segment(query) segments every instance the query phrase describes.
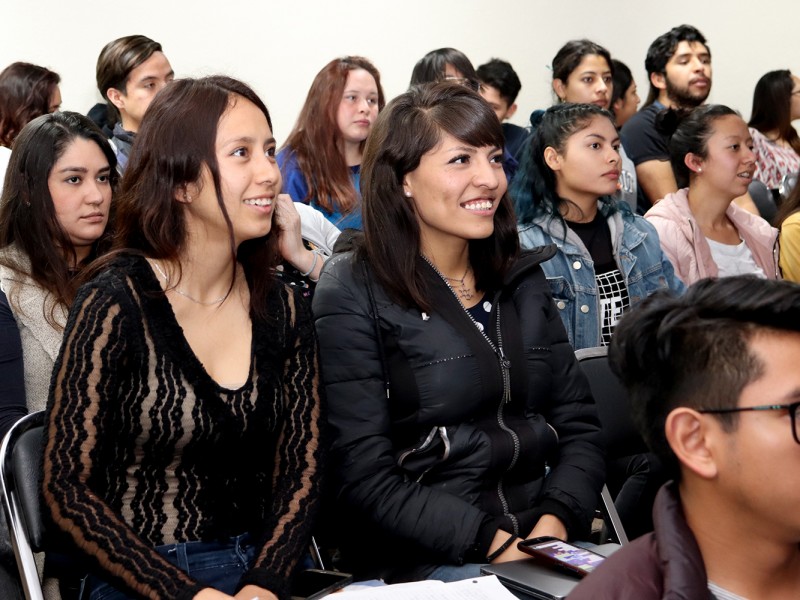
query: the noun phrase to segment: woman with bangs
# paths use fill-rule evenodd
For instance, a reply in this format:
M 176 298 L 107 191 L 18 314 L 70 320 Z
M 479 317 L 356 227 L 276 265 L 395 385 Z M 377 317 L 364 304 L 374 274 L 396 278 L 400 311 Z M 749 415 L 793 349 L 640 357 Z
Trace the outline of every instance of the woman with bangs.
M 320 452 L 317 347 L 309 308 L 298 292 L 274 279 L 283 234 L 273 216 L 281 184 L 269 111 L 248 86 L 225 76 L 173 81 L 156 96 L 140 129 L 122 185 L 114 250 L 94 267 L 95 277 L 79 290 L 69 316 L 51 390 L 44 437 L 43 497 L 55 527 L 68 535 L 94 567 L 83 586 L 91 600 L 139 598 L 211 600 L 272 600 L 289 597 L 289 579 L 308 542 L 317 503 Z
M 379 72 L 365 57 L 349 56 L 332 60 L 315 77 L 295 126 L 278 155 L 278 161 L 284 181 L 283 189 L 294 201 L 308 204 L 324 213 L 329 220 L 341 230 L 348 228 L 361 229 L 360 169 L 365 141 L 379 112 L 385 103 Z
M 562 539 L 586 539 L 604 475 L 599 426 L 590 392 L 575 360 L 540 265 L 554 254 L 551 247 L 521 253 L 502 165 L 503 133 L 497 116 L 476 92 L 453 82 L 417 86 L 393 100 L 379 117 L 363 154 L 364 238 L 352 252 L 336 256 L 327 263 L 315 293 L 314 304 L 333 439 L 331 476 L 336 524 L 345 565 L 360 578 L 383 577 L 388 583 L 432 578 L 448 581 L 478 576 L 481 564 L 524 558 L 515 542 L 533 536 L 552 535 Z

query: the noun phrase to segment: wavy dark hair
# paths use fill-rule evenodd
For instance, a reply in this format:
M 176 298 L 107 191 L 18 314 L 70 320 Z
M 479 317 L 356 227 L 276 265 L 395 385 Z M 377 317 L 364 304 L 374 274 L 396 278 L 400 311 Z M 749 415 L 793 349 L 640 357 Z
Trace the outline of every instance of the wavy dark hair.
M 781 203 L 780 207 L 776 216 L 774 219 L 774 225 L 779 229 L 785 219 L 799 210 L 800 210 L 800 184 L 795 184 L 785 201 Z
M 11 147 L 15 139 L 25 125 L 35 118 L 50 112 L 50 99 L 60 81 L 60 75 L 46 68 L 23 62 L 14 62 L 0 73 L 0 146 Z
M 432 310 L 430 297 L 421 273 L 418 269 L 421 239 L 418 220 L 414 205 L 404 194 L 403 181 L 405 175 L 418 167 L 422 156 L 436 147 L 445 133 L 475 147 L 492 146 L 503 147 L 504 141 L 501 125 L 493 111 L 478 93 L 456 83 L 442 82 L 435 84 L 416 86 L 393 100 L 379 116 L 365 148 L 361 181 L 363 200 L 364 243 L 360 250 L 372 266 L 376 278 L 396 302 L 408 306 L 416 306 L 423 310 Z M 494 231 L 487 239 L 469 240 L 469 259 L 475 274 L 477 289 L 498 289 L 519 251 L 519 242 L 512 205 L 506 193 L 501 199 L 494 218 Z
M 116 157 L 106 138 L 91 120 L 78 113 L 63 111 L 37 117 L 23 128 L 14 144 L 0 200 L 0 248 L 5 248 L 13 244 L 26 255 L 30 262 L 30 271 L 7 256 L 0 258 L 3 265 L 28 275 L 41 287 L 51 294 L 56 302 L 43 315 L 52 326 L 58 327 L 52 313 L 58 305 L 69 306 L 73 301 L 79 282 L 76 276 L 83 266 L 109 248 L 114 215 L 110 213 L 106 232 L 94 243 L 87 259 L 80 264 L 69 236 L 58 221 L 48 183 L 48 178 L 54 166 L 70 144 L 77 138 L 87 139 L 96 143 L 108 161 L 110 169 L 109 176 L 113 195 L 117 182 Z
M 338 126 L 337 115 L 349 73 L 362 68 L 373 77 L 377 86 L 379 112 L 385 105 L 385 98 L 378 71 L 370 61 L 360 56 L 349 56 L 332 60 L 317 74 L 311 86 L 297 121 L 283 146 L 295 155 L 299 168 L 307 182 L 309 191 L 306 198 L 296 199 L 307 203 L 315 197 L 317 205 L 329 213 L 338 210 L 345 214 L 352 211 L 358 204 L 358 193 L 353 184 L 350 170 L 345 159 L 342 134 Z
M 421 85 L 441 81 L 445 78 L 446 67 L 449 63 L 456 69 L 469 81 L 472 88 L 477 90 L 479 79 L 472 63 L 464 53 L 454 48 L 445 47 L 430 51 L 416 63 L 413 69 L 409 86 Z
M 748 275 L 702 280 L 691 286 L 683 296 L 675 296 L 672 292 L 660 291 L 644 300 L 635 310 L 626 312 L 616 329 L 609 348 L 609 359 L 614 370 L 628 389 L 634 420 L 648 445 L 671 470 L 673 476 L 680 477 L 678 462 L 667 441 L 664 428 L 667 417 L 672 410 L 682 406 L 698 409 L 725 409 L 737 407 L 743 388 L 762 375 L 764 367 L 749 350 L 749 341 L 759 330 L 800 331 L 800 295 L 796 284 L 785 281 L 767 280 Z M 739 422 L 736 413 L 716 415 L 727 432 L 733 430 Z
M 666 75 L 666 65 L 675 53 L 678 45 L 683 41 L 691 43 L 697 42 L 703 44 L 708 51 L 710 56 L 711 51 L 703 34 L 693 26 L 687 25 L 680 25 L 663 34 L 654 40 L 648 49 L 645 61 L 645 67 L 648 74 L 648 80 L 654 74 Z M 650 80 L 649 92 L 643 108 L 655 102 L 658 98 L 660 91 Z
M 274 279 L 274 268 L 279 263 L 278 240 L 280 231 L 274 219 L 271 233 L 263 237 L 245 241 L 236 247 L 232 224 L 223 200 L 220 175 L 215 148 L 219 121 L 233 103 L 242 98 L 252 102 L 264 115 L 271 129 L 272 124 L 268 109 L 254 91 L 244 83 L 226 76 L 212 76 L 198 79 L 181 79 L 170 83 L 155 97 L 142 122 L 122 182 L 117 211 L 117 232 L 113 253 L 96 266 L 95 272 L 121 251 L 174 262 L 179 269 L 180 259 L 188 243 L 184 205 L 174 199 L 177 191 L 200 180 L 204 166 L 208 168 L 212 178 L 218 204 L 229 231 L 231 261 L 238 261 L 243 267 L 251 295 L 250 308 L 252 313 L 262 319 L 268 318 L 266 297 Z M 234 268 L 229 290 L 235 285 L 236 272 Z
M 707 142 L 714 132 L 714 122 L 718 119 L 729 115 L 740 116 L 738 112 L 726 106 L 717 104 L 711 104 L 697 107 L 692 109 L 666 110 L 658 114 L 656 120 L 656 129 L 670 137 L 669 148 L 671 165 L 679 188 L 687 187 L 690 183 L 691 171 L 685 163 L 686 154 L 692 153 L 703 159 L 707 158 L 708 152 Z
M 794 82 L 790 70 L 775 70 L 767 73 L 760 78 L 755 87 L 754 91 L 751 115 L 748 125 L 765 134 L 768 132 L 777 131 L 781 139 L 786 140 L 796 153 L 800 154 L 800 137 L 792 125 L 791 112 L 792 93 L 794 88 Z
M 558 220 L 563 225 L 565 237 L 567 228 L 561 212 L 569 201 L 558 196 L 556 175 L 545 162 L 544 153 L 546 148 L 551 147 L 562 154 L 568 138 L 587 127 L 592 119 L 598 116 L 607 118 L 614 125 L 614 119 L 611 113 L 593 104 L 562 103 L 552 106 L 546 110 L 531 140 L 512 186 L 512 193 L 519 222 L 524 225 L 532 222 L 536 219 L 545 216 Z M 599 198 L 608 206 L 609 214 L 615 210 L 616 203 L 609 195 Z

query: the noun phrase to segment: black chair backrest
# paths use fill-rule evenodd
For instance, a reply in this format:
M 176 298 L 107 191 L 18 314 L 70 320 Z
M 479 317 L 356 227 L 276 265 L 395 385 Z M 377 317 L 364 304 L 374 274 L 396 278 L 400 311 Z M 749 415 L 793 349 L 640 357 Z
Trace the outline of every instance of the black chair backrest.
M 607 454 L 609 459 L 647 452 L 647 447 L 633 422 L 627 392 L 618 377 L 612 372 L 608 360 L 606 347 L 578 349 L 576 355 L 581 368 L 588 380 L 594 397 L 606 444 Z
M 10 458 L 12 465 L 15 489 L 22 509 L 24 524 L 32 550 L 36 552 L 44 551 L 46 535 L 45 521 L 42 515 L 41 485 L 42 447 L 43 424 L 39 423 L 23 431 L 15 441 Z

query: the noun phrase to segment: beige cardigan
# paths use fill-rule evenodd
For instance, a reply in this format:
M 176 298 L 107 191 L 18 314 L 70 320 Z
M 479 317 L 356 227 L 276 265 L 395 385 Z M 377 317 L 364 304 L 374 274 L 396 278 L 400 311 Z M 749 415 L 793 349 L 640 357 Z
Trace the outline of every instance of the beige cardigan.
M 0 251 L 0 256 L 5 261 L 18 265 L 21 272 L 0 264 L 0 288 L 7 296 L 20 333 L 23 355 L 26 404 L 30 412 L 42 410 L 46 407 L 54 362 L 60 349 L 65 324 L 68 312 L 66 306 L 57 306 L 53 312 L 53 318 L 60 328 L 53 328 L 45 315 L 49 314 L 54 301 L 51 295 L 43 289 L 27 274 L 30 270 L 30 263 L 28 257 L 14 245 Z

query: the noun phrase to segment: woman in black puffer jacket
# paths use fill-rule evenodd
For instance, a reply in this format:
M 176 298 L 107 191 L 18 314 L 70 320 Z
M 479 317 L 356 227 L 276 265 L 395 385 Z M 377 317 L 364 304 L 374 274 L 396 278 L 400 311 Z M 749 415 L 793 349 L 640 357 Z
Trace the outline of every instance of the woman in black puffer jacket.
M 451 580 L 477 576 L 480 564 L 523 558 L 514 541 L 543 534 L 578 540 L 587 535 L 605 474 L 598 419 L 588 386 L 578 367 L 540 265 L 554 254 L 552 246 L 521 253 L 502 168 L 503 134 L 495 115 L 475 91 L 447 82 L 413 89 L 395 99 L 380 115 L 365 148 L 362 178 L 364 237 L 355 250 L 330 259 L 319 282 L 314 302 L 333 439 L 331 489 L 338 544 L 358 577 L 382 577 L 391 582 L 430 578 Z

